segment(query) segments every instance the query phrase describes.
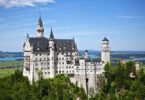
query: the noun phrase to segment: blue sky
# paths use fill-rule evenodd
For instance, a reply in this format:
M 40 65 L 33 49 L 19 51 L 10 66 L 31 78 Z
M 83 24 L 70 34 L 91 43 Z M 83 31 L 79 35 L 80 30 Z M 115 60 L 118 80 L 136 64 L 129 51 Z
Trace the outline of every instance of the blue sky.
M 41 13 L 42 18 L 45 30 L 45 37 L 49 37 L 50 29 L 52 25 L 55 37 L 56 38 L 72 38 L 74 37 L 78 47 L 78 49 L 86 49 L 101 50 L 101 41 L 104 37 L 108 37 L 110 41 L 110 47 L 112 51 L 116 50 L 123 51 L 127 50 L 136 51 L 136 50 L 143 51 L 145 50 L 145 0 L 14 0 L 0 0 L 0 50 L 5 51 L 21 51 L 23 50 L 22 46 L 26 38 L 26 35 L 28 32 L 30 37 L 36 37 L 36 32 L 37 24 L 40 13 Z

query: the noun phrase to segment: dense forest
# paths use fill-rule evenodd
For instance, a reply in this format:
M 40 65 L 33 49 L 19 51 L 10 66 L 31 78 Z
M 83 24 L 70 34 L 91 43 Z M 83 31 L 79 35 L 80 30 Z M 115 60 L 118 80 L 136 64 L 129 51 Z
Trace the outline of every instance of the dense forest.
M 28 79 L 22 76 L 22 72 L 16 69 L 15 73 L 10 76 L 0 79 L 0 100 L 76 100 L 77 98 L 81 98 L 77 100 L 87 100 L 87 97 L 83 88 L 80 88 L 70 82 L 69 78 L 64 75 L 59 75 L 52 79 L 42 79 L 32 85 L 29 84 Z M 124 64 L 120 63 L 116 66 L 112 66 L 110 63 L 106 64 L 105 68 L 105 72 L 101 80 L 103 80 L 99 86 L 98 89 L 97 93 L 94 93 L 94 91 L 89 90 L 89 100 L 145 100 L 145 74 L 143 70 L 144 69 L 137 70 L 135 69 L 135 65 L 133 62 L 129 62 Z
M 75 100 L 76 98 L 80 98 L 81 100 L 85 100 L 86 96 L 84 90 L 85 89 L 79 88 L 75 85 L 71 83 L 70 84 L 69 78 L 63 75 L 59 75 L 52 79 L 45 79 L 47 80 L 42 79 L 36 83 L 35 83 L 32 85 L 29 84 L 28 79 L 22 76 L 22 72 L 21 72 L 18 70 L 16 70 L 14 74 L 10 76 L 0 79 L 0 100 Z
M 94 99 L 93 97 L 92 100 L 145 100 L 145 74 L 143 70 L 144 69 L 136 70 L 135 68 L 135 64 L 133 62 L 129 62 L 125 64 L 123 64 L 119 63 L 117 66 L 113 66 L 107 63 L 104 69 L 105 69 L 105 77 L 103 82 L 102 83 L 100 89 L 99 87 L 99 91 L 96 95 L 95 93 Z

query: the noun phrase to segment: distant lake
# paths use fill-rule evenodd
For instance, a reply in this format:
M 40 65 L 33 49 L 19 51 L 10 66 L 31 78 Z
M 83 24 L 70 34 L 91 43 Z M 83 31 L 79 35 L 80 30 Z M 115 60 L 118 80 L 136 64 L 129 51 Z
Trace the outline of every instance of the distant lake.
M 24 58 L 22 57 L 8 57 L 4 58 L 0 58 L 0 61 L 11 61 L 18 60 L 22 60 Z
M 145 58 L 136 58 L 131 61 L 145 61 Z

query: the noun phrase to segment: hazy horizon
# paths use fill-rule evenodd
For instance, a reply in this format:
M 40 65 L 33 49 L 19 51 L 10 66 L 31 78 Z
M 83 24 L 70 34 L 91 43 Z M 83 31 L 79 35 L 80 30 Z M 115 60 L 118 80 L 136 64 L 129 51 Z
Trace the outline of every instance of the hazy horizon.
M 114 50 L 110 52 L 145 52 L 145 50 L 143 51 L 123 51 L 125 50 L 119 51 Z M 22 51 L 4 51 L 0 50 L 0 52 L 24 52 Z M 101 52 L 101 49 L 100 51 L 98 50 L 90 50 L 86 49 L 89 51 Z M 78 50 L 81 51 L 86 51 L 84 50 Z

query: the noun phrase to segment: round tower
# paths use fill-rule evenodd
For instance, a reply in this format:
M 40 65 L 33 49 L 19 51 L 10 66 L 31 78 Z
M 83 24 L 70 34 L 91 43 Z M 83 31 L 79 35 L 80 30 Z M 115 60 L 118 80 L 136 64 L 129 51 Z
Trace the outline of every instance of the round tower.
M 88 55 L 88 50 L 85 50 L 84 55 L 84 59 L 88 59 L 89 58 Z
M 50 65 L 49 63 L 50 67 L 49 65 L 50 69 L 50 78 L 53 78 L 55 75 L 55 49 L 54 45 L 55 43 L 53 34 L 52 27 L 51 30 L 49 40 L 49 55 Z
M 101 57 L 101 61 L 106 64 L 108 62 L 110 62 L 110 51 L 109 44 L 109 40 L 105 37 L 102 41 L 102 46 Z
M 37 31 L 37 37 L 44 37 L 43 34 L 44 32 L 43 23 L 40 15 L 38 22 Z

